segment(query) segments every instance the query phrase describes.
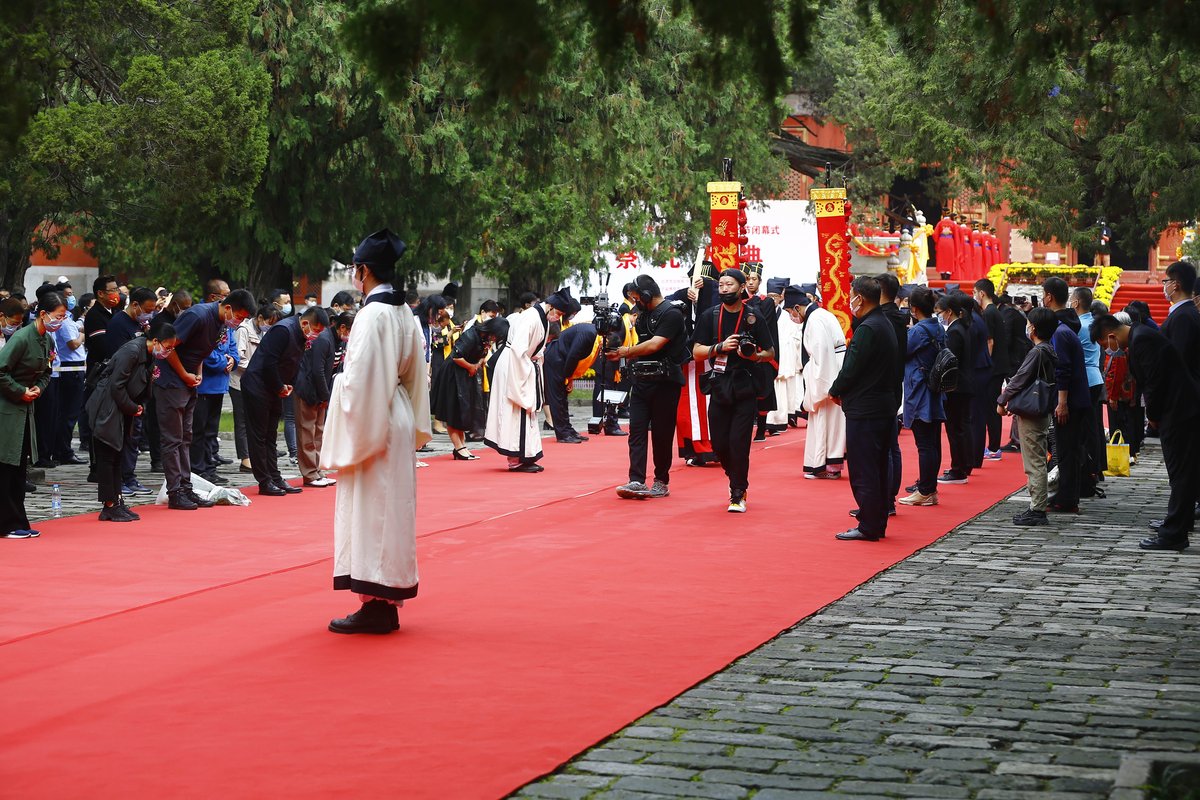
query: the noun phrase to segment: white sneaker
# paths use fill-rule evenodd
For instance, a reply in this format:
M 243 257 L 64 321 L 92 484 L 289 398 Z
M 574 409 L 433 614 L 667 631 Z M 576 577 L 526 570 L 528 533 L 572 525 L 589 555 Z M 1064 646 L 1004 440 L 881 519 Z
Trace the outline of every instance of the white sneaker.
M 336 480 L 325 477 L 322 477 L 315 480 L 305 482 L 306 486 L 321 488 L 332 486 L 336 484 Z
M 733 513 L 745 513 L 747 509 L 746 496 L 744 493 L 742 495 L 735 497 L 731 497 L 730 502 L 726 511 Z

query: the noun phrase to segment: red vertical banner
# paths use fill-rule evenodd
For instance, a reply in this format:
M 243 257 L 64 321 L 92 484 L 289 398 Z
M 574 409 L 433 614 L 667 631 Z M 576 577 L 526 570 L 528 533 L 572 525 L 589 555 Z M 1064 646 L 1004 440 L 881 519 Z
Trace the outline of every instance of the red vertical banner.
M 707 188 L 710 198 L 710 258 L 718 276 L 726 269 L 738 267 L 739 247 L 739 231 L 738 220 L 741 183 L 733 181 L 709 182 Z
M 846 192 L 844 188 L 810 189 L 810 199 L 816 215 L 820 270 L 819 285 L 824 307 L 836 316 L 848 340 L 851 336 L 851 324 L 852 316 L 849 309 L 850 271 L 850 254 L 847 237 Z

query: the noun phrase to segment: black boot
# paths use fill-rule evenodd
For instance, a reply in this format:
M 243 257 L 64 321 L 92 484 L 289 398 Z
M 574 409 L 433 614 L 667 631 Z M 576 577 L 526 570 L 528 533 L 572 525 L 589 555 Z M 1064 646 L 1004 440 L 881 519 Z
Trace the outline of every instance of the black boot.
M 169 494 L 169 499 L 168 508 L 178 510 L 197 510 L 199 506 L 191 500 L 187 492 L 183 490 L 178 490 Z
M 362 604 L 360 609 L 346 617 L 332 620 L 327 628 L 333 632 L 348 634 L 361 633 L 386 634 L 398 629 L 398 613 L 395 606 L 383 600 L 373 599 Z

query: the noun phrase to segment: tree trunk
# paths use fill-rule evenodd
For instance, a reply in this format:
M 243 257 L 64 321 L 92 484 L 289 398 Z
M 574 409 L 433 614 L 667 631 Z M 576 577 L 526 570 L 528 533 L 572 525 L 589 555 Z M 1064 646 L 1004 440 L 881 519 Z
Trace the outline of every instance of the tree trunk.
M 255 294 L 256 298 L 274 300 L 269 294 L 278 289 L 282 289 L 290 293 L 293 289 L 293 281 L 291 269 L 283 263 L 281 256 L 277 253 L 260 253 L 257 258 L 253 259 L 248 269 L 247 287 Z
M 3 271 L 0 286 L 14 292 L 21 288 L 28 295 L 32 289 L 23 286 L 24 275 L 30 265 L 31 247 L 35 225 L 28 223 L 20 212 L 15 213 L 8 209 L 2 209 L 0 213 L 0 267 Z

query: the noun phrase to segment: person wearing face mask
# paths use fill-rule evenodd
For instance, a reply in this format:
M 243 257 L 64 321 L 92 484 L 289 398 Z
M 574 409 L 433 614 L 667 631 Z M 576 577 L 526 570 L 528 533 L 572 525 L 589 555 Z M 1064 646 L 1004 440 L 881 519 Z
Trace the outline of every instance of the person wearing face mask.
M 241 389 L 241 379 L 259 345 L 262 336 L 269 328 L 280 319 L 278 309 L 272 304 L 263 304 L 259 308 L 255 316 L 246 319 L 235 331 L 235 340 L 237 364 L 230 376 L 230 395 L 234 421 L 235 452 L 239 461 L 239 472 L 244 473 L 252 473 L 253 469 L 249 459 L 249 447 L 245 419 L 246 415 L 244 398 Z
M 23 300 L 13 297 L 9 297 L 0 302 L 0 348 L 4 347 L 9 339 L 20 329 L 23 323 L 26 311 L 26 306 Z
M 134 421 L 146 413 L 145 403 L 151 392 L 153 372 L 176 346 L 175 329 L 169 322 L 159 322 L 147 335 L 133 338 L 118 348 L 101 373 L 88 403 L 88 412 L 93 422 L 93 442 L 98 498 L 103 506 L 99 516 L 99 521 L 128 522 L 141 518 L 125 505 L 122 453 L 129 440 Z M 135 289 L 131 295 L 132 306 L 139 291 Z
M 247 289 L 234 290 L 224 301 L 194 305 L 182 312 L 174 322 L 179 345 L 166 358 L 155 377 L 154 395 L 161 440 L 161 457 L 168 490 L 169 508 L 180 510 L 194 510 L 200 507 L 210 507 L 212 502 L 195 494 L 191 483 L 190 450 L 193 437 L 192 425 L 196 399 L 196 389 L 202 381 L 202 363 L 223 339 L 226 330 L 238 327 L 256 308 L 253 295 Z
M 1018 430 L 1021 438 L 1020 449 L 1030 497 L 1030 507 L 1012 518 L 1013 524 L 1021 526 L 1039 526 L 1048 524 L 1046 511 L 1048 503 L 1047 484 L 1047 456 L 1049 449 L 1050 414 L 1022 416 Z M 1026 334 L 1035 344 L 996 399 L 998 413 L 1006 416 L 1009 412 L 1006 405 L 1038 378 L 1053 385 L 1057 356 L 1050 340 L 1058 326 L 1053 312 L 1045 308 L 1031 309 Z
M 144 335 L 149 328 L 156 309 L 158 299 L 153 290 L 145 287 L 137 287 L 131 290 L 129 302 L 122 310 L 115 312 L 109 322 L 105 343 L 114 353 L 127 342 Z M 142 484 L 136 474 L 139 446 L 144 427 L 155 412 L 152 401 L 152 392 L 145 398 L 146 412 L 134 418 L 129 427 L 129 437 L 122 452 L 122 493 L 126 495 L 152 494 L 153 490 Z M 151 452 L 151 462 L 158 461 L 157 452 Z
M 916 484 L 910 488 L 911 494 L 898 500 L 900 504 L 915 506 L 930 506 L 938 504 L 937 479 L 942 457 L 942 425 L 946 417 L 942 394 L 932 391 L 929 385 L 929 375 L 938 354 L 944 346 L 945 334 L 934 317 L 935 299 L 932 291 L 923 286 L 913 290 L 910 296 L 910 311 L 915 322 L 907 331 L 905 351 L 903 425 L 911 430 L 918 454 L 919 475 Z
M 1185 365 L 1184 357 L 1166 336 L 1144 324 L 1126 325 L 1107 313 L 1095 319 L 1091 329 L 1092 338 L 1102 347 L 1126 350 L 1135 381 L 1146 393 L 1146 419 L 1157 422 L 1170 491 L 1166 519 L 1149 523 L 1155 533 L 1139 542 L 1140 549 L 1156 551 L 1182 551 L 1190 545 L 1189 537 L 1195 526 L 1195 505 L 1200 493 L 1200 386 Z
M 301 357 L 295 383 L 294 397 L 296 416 L 298 464 L 304 485 L 319 488 L 335 485 L 336 481 L 324 475 L 319 468 L 319 457 L 324 435 L 324 427 L 338 356 L 350 334 L 353 325 L 354 311 L 330 318 L 330 325 L 308 344 Z
M 272 302 L 278 310 L 281 318 L 287 318 L 293 314 L 293 307 L 290 292 L 284 289 L 276 289 L 271 293 Z
M 747 306 L 742 299 L 747 277 L 739 270 L 731 268 L 722 272 L 717 283 L 720 305 L 698 318 L 692 355 L 696 360 L 713 362 L 707 382 L 710 403 L 708 419 L 713 448 L 729 480 L 730 497 L 727 510 L 733 513 L 745 513 L 751 439 L 757 414 L 757 390 L 753 365 L 774 359 L 774 342 L 765 319 L 754 309 Z
M 802 475 L 807 479 L 840 479 L 845 457 L 845 417 L 841 407 L 830 399 L 829 390 L 843 365 L 846 349 L 846 339 L 841 325 L 833 314 L 822 307 L 813 297 L 816 287 L 789 286 L 784 293 L 784 306 L 792 323 L 800 328 L 800 372 L 802 384 L 801 409 L 808 415 Z
M 226 485 L 229 481 L 218 473 L 217 469 L 222 462 L 219 451 L 220 420 L 224 398 L 229 389 L 230 376 L 237 363 L 236 329 L 225 328 L 218 343 L 202 363 L 202 380 L 196 391 L 196 404 L 193 414 L 193 437 L 189 453 L 192 474 L 197 474 L 216 485 Z
M 91 390 L 87 388 L 87 384 L 94 384 L 94 378 L 107 362 L 115 350 L 107 336 L 108 326 L 114 315 L 123 305 L 118 283 L 114 275 L 99 275 L 93 283 L 93 292 L 96 296 L 96 301 L 84 317 L 84 331 L 87 350 L 84 397 L 83 402 L 85 409 Z M 90 453 L 90 429 L 86 413 L 80 417 L 80 440 L 82 448 Z M 96 477 L 89 473 L 89 479 Z
M 1168 314 L 1161 327 L 1162 334 L 1173 344 L 1184 360 L 1185 366 L 1196 380 L 1200 381 L 1200 312 L 1193 301 L 1197 279 L 1197 268 L 1188 261 L 1179 261 L 1168 266 L 1163 283 L 1163 292 L 1170 305 Z
M 415 451 L 431 440 L 429 398 L 423 336 L 402 292 L 393 289 L 397 262 L 406 247 L 392 231 L 383 229 L 365 238 L 354 251 L 351 273 L 356 288 L 367 295 L 350 334 L 342 375 L 334 380 L 319 467 L 338 470 L 334 517 L 334 556 L 333 589 L 357 592 L 362 604 L 358 611 L 328 623 L 329 631 L 345 634 L 387 634 L 399 628 L 397 606 L 417 595 L 419 586 L 415 537 L 416 478 Z
M 1043 300 L 1046 307 L 1053 311 L 1060 324 L 1051 338 L 1057 356 L 1056 369 L 1056 385 L 1060 399 L 1054 415 L 1054 447 L 1058 463 L 1057 492 L 1049 499 L 1048 510 L 1057 512 L 1078 514 L 1080 496 L 1090 496 L 1095 485 L 1086 446 L 1087 432 L 1090 428 L 1091 402 L 1084 353 L 1078 334 L 1081 329 L 1079 317 L 1067 306 L 1069 287 L 1062 278 L 1050 277 L 1043 282 Z
M 973 370 L 969 368 L 959 368 L 957 385 L 954 390 L 946 393 L 943 399 L 946 418 L 946 437 L 950 452 L 950 467 L 936 479 L 939 484 L 966 484 L 974 465 L 973 440 L 971 425 L 972 399 L 974 395 Z M 962 293 L 940 296 L 935 305 L 935 312 L 945 332 L 945 343 L 960 365 L 972 365 L 974 356 L 974 347 L 970 327 L 973 301 Z
M 885 536 L 889 509 L 893 497 L 889 449 L 896 425 L 897 396 L 895 364 L 902 359 L 894 328 L 880 307 L 881 291 L 878 279 L 860 275 L 850 285 L 849 308 L 859 323 L 849 344 L 841 370 L 829 390 L 830 396 L 841 405 L 846 417 L 847 458 L 852 492 L 858 505 L 858 527 L 836 534 L 838 540 L 877 541 Z
M 679 399 L 685 380 L 683 365 L 692 361 L 686 327 L 680 303 L 665 300 L 657 283 L 649 275 L 640 275 L 635 282 L 635 301 L 638 307 L 636 344 L 627 345 L 608 355 L 610 359 L 626 358 L 632 381 L 630 403 L 628 483 L 616 489 L 618 496 L 625 498 L 656 498 L 669 496 L 669 477 Z M 654 481 L 650 486 L 646 485 L 647 443 L 651 445 Z
M 26 492 L 28 463 L 33 453 L 33 420 L 32 405 L 49 384 L 51 372 L 52 333 L 60 328 L 68 312 L 62 298 L 53 291 L 40 297 L 38 314 L 32 323 L 15 332 L 0 353 L 0 538 L 21 539 L 35 537 L 40 533 L 31 527 L 24 505 Z
M 282 479 L 277 463 L 276 435 L 283 412 L 283 399 L 291 395 L 303 354 L 329 325 L 329 319 L 324 309 L 319 307 L 305 308 L 301 314 L 286 318 L 272 326 L 263 337 L 241 380 L 241 389 L 244 396 L 250 461 L 261 495 L 272 496 L 299 493 L 302 488 L 291 486 Z
M 543 471 L 543 467 L 536 463 L 543 457 L 539 416 L 545 401 L 542 362 L 550 323 L 559 321 L 564 313 L 569 313 L 575 304 L 568 287 L 563 287 L 542 302 L 508 317 L 510 324 L 506 346 L 501 351 L 494 371 L 485 434 L 485 443 L 508 458 L 508 469 L 514 472 L 534 473 Z
M 72 446 L 73 432 L 83 410 L 87 350 L 82 325 L 69 312 L 59 329 L 54 332 L 55 358 L 51 383 L 44 397 L 39 400 L 39 405 L 49 402 L 51 418 L 45 432 L 45 438 L 39 442 L 39 449 L 44 449 L 42 458 L 50 461 L 37 466 L 80 465 L 88 463 L 78 456 Z

